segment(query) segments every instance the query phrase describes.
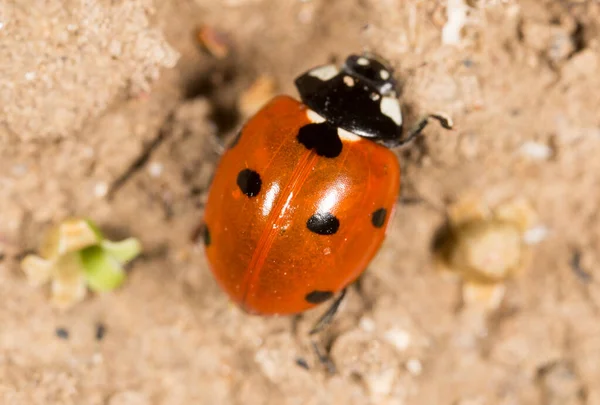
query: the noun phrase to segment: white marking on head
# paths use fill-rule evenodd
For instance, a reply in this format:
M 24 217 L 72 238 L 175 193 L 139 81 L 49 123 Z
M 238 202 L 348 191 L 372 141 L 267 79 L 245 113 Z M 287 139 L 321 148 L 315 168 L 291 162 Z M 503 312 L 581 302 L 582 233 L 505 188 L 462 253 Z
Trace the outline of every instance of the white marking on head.
M 383 97 L 380 104 L 380 108 L 382 113 L 390 118 L 398 125 L 402 125 L 402 116 L 400 106 L 398 101 L 396 98 L 388 97 Z
M 382 80 L 388 80 L 390 77 L 390 73 L 386 70 L 382 70 L 384 69 L 380 70 L 379 74 Z
M 342 141 L 355 142 L 361 140 L 361 137 L 346 130 L 338 127 L 337 131 L 338 135 Z
M 354 79 L 350 76 L 344 76 L 343 79 L 344 83 L 349 87 L 353 87 L 355 83 Z
M 307 118 L 313 123 L 320 123 L 325 122 L 325 118 L 320 115 L 314 111 L 310 109 L 308 109 L 306 113 L 307 114 Z
M 393 89 L 392 84 L 388 82 L 378 90 L 383 94 L 387 94 L 395 96 L 396 94 L 395 90 Z
M 367 58 L 361 57 L 357 59 L 357 64 L 362 66 L 366 66 L 370 64 L 370 62 Z
M 380 99 L 380 95 L 378 93 L 372 92 L 370 95 L 371 100 L 376 101 Z
M 339 70 L 335 65 L 326 65 L 314 69 L 308 72 L 308 75 L 315 77 L 323 81 L 326 81 L 338 74 Z

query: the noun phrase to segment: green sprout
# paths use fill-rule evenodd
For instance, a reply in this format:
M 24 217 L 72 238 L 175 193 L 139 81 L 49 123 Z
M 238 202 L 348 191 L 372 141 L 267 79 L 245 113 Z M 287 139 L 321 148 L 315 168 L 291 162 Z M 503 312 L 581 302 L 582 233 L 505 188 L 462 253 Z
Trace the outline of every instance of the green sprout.
M 136 238 L 130 238 L 117 242 L 105 239 L 101 231 L 92 221 L 85 219 L 68 219 L 56 226 L 46 235 L 40 248 L 40 255 L 28 255 L 21 261 L 21 266 L 31 284 L 37 287 L 51 281 L 52 303 L 59 308 L 65 309 L 84 299 L 88 288 L 95 292 L 102 292 L 111 291 L 122 285 L 126 276 L 124 266 L 140 254 L 141 250 L 141 244 Z

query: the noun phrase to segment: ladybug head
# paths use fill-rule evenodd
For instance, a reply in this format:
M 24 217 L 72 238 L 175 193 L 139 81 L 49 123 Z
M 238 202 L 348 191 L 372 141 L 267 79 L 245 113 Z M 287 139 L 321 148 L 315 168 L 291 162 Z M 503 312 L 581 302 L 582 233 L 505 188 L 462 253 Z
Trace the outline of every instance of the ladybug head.
M 327 65 L 314 68 L 296 78 L 295 83 L 302 100 L 305 104 L 332 124 L 360 136 L 391 146 L 398 144 L 402 134 L 402 115 L 396 92 L 396 82 L 393 75 L 393 70 L 388 63 L 381 58 L 371 54 L 360 55 L 349 55 L 341 68 L 334 65 Z
M 397 84 L 393 75 L 394 73 L 388 62 L 376 55 L 372 54 L 367 54 L 362 56 L 350 55 L 346 60 L 342 68 L 343 71 L 356 78 L 358 78 L 378 89 L 380 95 L 395 97 Z

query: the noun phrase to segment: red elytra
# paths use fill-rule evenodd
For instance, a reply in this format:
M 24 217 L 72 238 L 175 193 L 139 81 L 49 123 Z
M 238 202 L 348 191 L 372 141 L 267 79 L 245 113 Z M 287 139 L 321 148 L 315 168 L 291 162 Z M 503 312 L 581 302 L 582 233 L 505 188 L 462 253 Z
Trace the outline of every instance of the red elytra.
M 288 96 L 277 96 L 247 122 L 234 142 L 224 154 L 218 166 L 210 189 L 204 217 L 205 249 L 209 264 L 218 283 L 239 306 L 248 312 L 259 314 L 296 314 L 320 304 L 344 289 L 361 275 L 380 247 L 397 200 L 400 186 L 400 169 L 396 156 L 389 148 L 402 143 L 402 118 L 392 69 L 376 57 L 350 55 L 340 70 L 333 65 L 319 66 L 295 79 L 302 103 Z M 406 139 L 412 139 L 423 128 L 424 124 Z
M 205 224 L 210 240 L 206 245 L 206 254 L 217 281 L 236 303 L 249 312 L 264 314 L 289 314 L 301 312 L 329 298 L 355 280 L 365 269 L 384 239 L 385 226 L 396 203 L 400 179 L 398 162 L 394 154 L 383 146 L 356 136 L 351 140 L 343 140 L 340 154 L 334 158 L 320 157 L 314 149 L 309 149 L 296 139 L 301 128 L 311 124 L 306 106 L 288 96 L 278 96 L 247 122 L 236 144 L 224 154 L 218 167 L 210 190 L 205 213 Z

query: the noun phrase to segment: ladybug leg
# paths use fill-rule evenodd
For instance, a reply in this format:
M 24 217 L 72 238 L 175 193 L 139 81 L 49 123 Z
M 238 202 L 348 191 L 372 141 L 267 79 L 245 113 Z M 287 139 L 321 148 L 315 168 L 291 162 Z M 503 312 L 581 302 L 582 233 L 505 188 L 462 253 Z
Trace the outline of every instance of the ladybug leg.
M 205 230 L 205 226 L 203 222 L 202 221 L 199 225 L 195 226 L 190 234 L 190 241 L 194 244 L 196 244 L 200 242 L 201 237 Z
M 320 363 L 327 369 L 328 373 L 333 374 L 337 372 L 335 365 L 331 359 L 328 354 L 325 353 L 320 349 L 318 344 L 314 340 L 311 342 L 313 350 L 315 353 Z
M 397 201 L 399 204 L 404 205 L 414 205 L 421 204 L 424 200 L 420 197 L 416 197 L 406 196 L 400 195 Z
M 236 134 L 232 133 L 223 137 L 215 134 L 209 137 L 211 145 L 210 146 L 212 150 L 219 158 L 222 157 L 225 152 L 237 144 L 241 135 L 241 129 L 235 133 Z
M 325 313 L 319 318 L 309 333 L 309 335 L 313 336 L 322 331 L 330 324 L 346 294 L 348 288 L 344 288 L 340 294 L 332 303 Z M 320 348 L 318 343 L 314 337 L 311 342 L 314 351 L 319 361 L 327 370 L 331 374 L 336 374 L 336 368 L 333 362 L 327 353 Z
M 212 135 L 214 136 L 210 136 L 210 141 L 211 145 L 210 145 L 213 151 L 216 155 L 220 157 L 224 154 L 227 149 L 227 142 L 216 135 Z
M 220 140 L 222 148 L 221 154 L 223 154 L 226 150 L 231 148 L 235 146 L 238 142 L 242 134 L 242 129 L 240 129 L 234 134 L 236 135 L 230 135 L 224 140 Z
M 318 333 L 330 324 L 346 294 L 347 288 L 344 288 L 341 293 L 332 303 L 325 313 L 318 320 L 310 331 L 308 335 L 313 335 Z
M 430 119 L 434 119 L 438 121 L 442 127 L 449 130 L 453 129 L 453 123 L 450 117 L 440 114 L 429 114 L 421 119 L 413 129 L 411 130 L 406 138 L 401 140 L 397 145 L 400 146 L 407 144 L 413 141 L 425 128 L 428 124 Z

